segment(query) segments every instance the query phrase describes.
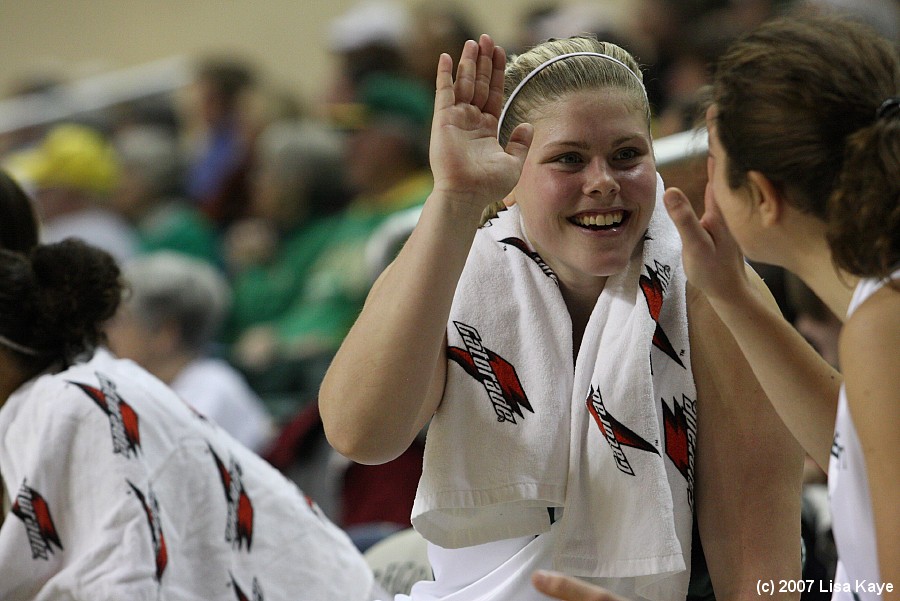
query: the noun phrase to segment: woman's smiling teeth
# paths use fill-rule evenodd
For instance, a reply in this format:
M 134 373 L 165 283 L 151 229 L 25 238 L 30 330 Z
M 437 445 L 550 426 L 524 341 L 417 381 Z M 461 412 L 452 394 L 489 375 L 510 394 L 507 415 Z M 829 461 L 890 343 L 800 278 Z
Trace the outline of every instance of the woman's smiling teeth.
M 591 229 L 595 229 L 615 226 L 621 224 L 625 216 L 624 211 L 612 211 L 612 212 L 601 214 L 586 214 L 573 216 L 569 219 L 573 224 Z

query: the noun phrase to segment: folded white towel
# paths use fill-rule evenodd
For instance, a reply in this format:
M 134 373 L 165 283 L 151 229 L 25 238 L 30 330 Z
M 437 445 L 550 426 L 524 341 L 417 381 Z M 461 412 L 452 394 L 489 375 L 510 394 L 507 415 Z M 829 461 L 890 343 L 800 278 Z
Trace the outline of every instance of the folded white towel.
M 423 473 L 413 511 L 413 525 L 427 539 L 441 547 L 456 548 L 548 531 L 551 523 L 549 507 L 563 507 L 554 554 L 554 568 L 583 577 L 635 577 L 635 591 L 649 599 L 684 599 L 688 585 L 692 519 L 693 458 L 696 435 L 696 394 L 690 366 L 685 289 L 678 234 L 662 206 L 663 182 L 658 178 L 656 206 L 642 247 L 624 272 L 610 277 L 593 311 L 573 365 L 572 325 L 554 273 L 528 244 L 517 206 L 503 212 L 478 232 L 456 293 L 448 327 L 448 377 L 443 401 L 429 428 Z

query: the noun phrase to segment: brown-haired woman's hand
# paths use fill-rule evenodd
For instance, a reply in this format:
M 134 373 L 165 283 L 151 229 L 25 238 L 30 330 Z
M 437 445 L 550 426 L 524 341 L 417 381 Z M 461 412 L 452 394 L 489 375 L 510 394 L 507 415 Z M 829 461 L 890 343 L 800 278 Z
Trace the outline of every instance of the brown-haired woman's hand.
M 737 292 L 750 288 L 743 255 L 736 241 L 730 233 L 713 195 L 712 188 L 708 183 L 706 187 L 704 212 L 702 217 L 698 218 L 684 193 L 679 188 L 670 188 L 665 191 L 664 204 L 681 237 L 684 269 L 691 284 L 703 292 L 714 305 L 718 302 L 727 302 L 734 299 Z
M 430 154 L 436 192 L 456 201 L 470 203 L 479 214 L 485 205 L 504 198 L 517 183 L 533 134 L 533 128 L 528 124 L 522 124 L 514 131 L 506 150 L 500 146 L 496 138 L 498 121 L 503 102 L 503 84 L 506 59 L 505 52 L 487 35 L 482 35 L 477 43 L 471 39 L 464 45 L 454 78 L 452 74 L 452 58 L 443 53 L 438 62 L 434 116 L 431 133 Z
M 573 577 L 555 572 L 540 570 L 533 574 L 532 582 L 538 591 L 553 598 L 565 601 L 628 601 L 623 598 L 600 587 L 579 580 Z

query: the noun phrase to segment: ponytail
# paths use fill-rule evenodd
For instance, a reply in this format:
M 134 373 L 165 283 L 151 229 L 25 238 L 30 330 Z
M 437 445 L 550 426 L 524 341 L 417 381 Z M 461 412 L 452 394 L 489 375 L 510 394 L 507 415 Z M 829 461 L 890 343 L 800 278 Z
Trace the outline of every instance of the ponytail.
M 900 112 L 893 110 L 848 137 L 842 169 L 827 205 L 828 217 L 827 237 L 836 265 L 859 277 L 885 278 L 900 265 Z

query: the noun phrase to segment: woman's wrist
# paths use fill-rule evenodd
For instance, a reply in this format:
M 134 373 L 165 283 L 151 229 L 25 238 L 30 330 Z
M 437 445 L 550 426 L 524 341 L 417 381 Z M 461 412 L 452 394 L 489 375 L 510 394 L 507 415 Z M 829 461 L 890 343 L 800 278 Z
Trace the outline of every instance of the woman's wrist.
M 467 229 L 471 228 L 476 229 L 480 224 L 481 217 L 485 208 L 490 204 L 491 200 L 485 200 L 477 191 L 462 191 L 442 189 L 436 187 L 429 196 L 425 207 L 431 206 L 444 220 L 448 220 L 447 225 L 451 227 L 457 224 L 461 225 Z
M 708 295 L 709 302 L 715 312 L 726 325 L 730 326 L 744 320 L 750 319 L 762 312 L 777 313 L 777 305 L 762 280 L 757 280 L 756 286 L 748 277 L 743 277 L 730 288 L 728 294 L 713 297 Z

